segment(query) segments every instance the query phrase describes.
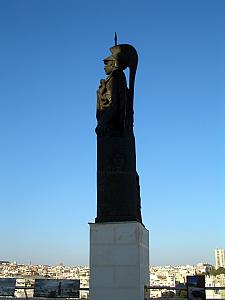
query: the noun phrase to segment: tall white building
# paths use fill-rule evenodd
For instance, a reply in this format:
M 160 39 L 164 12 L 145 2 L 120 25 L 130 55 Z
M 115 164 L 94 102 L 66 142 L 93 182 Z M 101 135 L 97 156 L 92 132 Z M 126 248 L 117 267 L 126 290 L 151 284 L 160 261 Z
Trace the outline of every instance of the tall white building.
M 215 268 L 217 269 L 221 267 L 225 268 L 225 250 L 223 249 L 215 249 Z

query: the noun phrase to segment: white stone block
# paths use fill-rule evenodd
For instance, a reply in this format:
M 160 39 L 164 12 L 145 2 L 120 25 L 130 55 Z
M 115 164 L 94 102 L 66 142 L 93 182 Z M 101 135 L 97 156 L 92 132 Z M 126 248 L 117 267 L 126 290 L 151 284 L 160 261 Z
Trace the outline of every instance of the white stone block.
M 143 225 L 138 222 L 116 222 L 112 223 L 98 223 L 90 224 L 90 300 L 135 300 L 146 299 L 144 293 L 144 286 L 149 286 L 149 235 L 148 231 Z

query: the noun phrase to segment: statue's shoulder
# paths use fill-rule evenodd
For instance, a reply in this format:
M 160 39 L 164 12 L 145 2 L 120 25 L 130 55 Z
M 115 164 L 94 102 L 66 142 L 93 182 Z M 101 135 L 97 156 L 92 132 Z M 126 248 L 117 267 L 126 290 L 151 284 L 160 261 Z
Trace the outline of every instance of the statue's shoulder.
M 126 82 L 126 78 L 124 73 L 123 70 L 119 69 L 115 69 L 111 74 L 112 81 L 113 80 L 115 80 L 119 82 L 120 83 L 124 83 Z
M 105 81 L 106 85 L 109 84 L 113 83 L 112 82 L 112 81 L 117 80 L 119 79 L 120 75 L 118 71 L 117 70 L 113 70 L 111 74 L 107 77 Z
M 113 72 L 111 74 L 112 77 L 119 77 L 124 76 L 124 74 L 123 70 L 120 69 L 117 69 L 113 70 Z
M 118 69 L 114 70 L 113 71 L 108 77 L 107 77 L 105 81 L 106 87 L 107 89 L 111 89 L 112 87 L 116 85 L 117 86 L 121 86 L 122 83 L 122 85 L 126 84 L 126 81 L 125 76 L 122 70 Z

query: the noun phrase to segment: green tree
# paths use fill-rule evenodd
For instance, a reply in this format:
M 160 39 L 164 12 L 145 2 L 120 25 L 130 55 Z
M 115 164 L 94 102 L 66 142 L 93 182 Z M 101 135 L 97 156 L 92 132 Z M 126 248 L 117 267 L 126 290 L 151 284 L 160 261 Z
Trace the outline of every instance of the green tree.
M 222 274 L 225 274 L 225 268 L 221 267 L 216 270 L 215 268 L 212 268 L 212 270 L 210 270 L 209 274 L 214 276 Z
M 221 274 L 225 274 L 225 268 L 223 267 L 221 267 L 216 270 L 217 271 L 217 275 Z

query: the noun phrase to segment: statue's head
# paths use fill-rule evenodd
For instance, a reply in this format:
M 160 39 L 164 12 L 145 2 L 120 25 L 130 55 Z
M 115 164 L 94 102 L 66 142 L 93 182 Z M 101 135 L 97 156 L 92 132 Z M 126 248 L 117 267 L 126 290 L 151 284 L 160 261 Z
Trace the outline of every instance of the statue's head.
M 115 64 L 117 68 L 126 69 L 127 67 L 132 68 L 133 65 L 137 66 L 138 58 L 137 52 L 136 51 L 134 47 L 128 44 L 121 44 L 111 47 L 110 49 L 112 56 L 115 60 Z
M 105 72 L 108 76 L 114 69 L 118 69 L 125 70 L 128 66 L 130 70 L 129 83 L 129 87 L 131 96 L 133 99 L 135 77 L 138 61 L 138 55 L 136 49 L 132 46 L 128 44 L 120 44 L 114 46 L 110 48 L 112 55 L 108 57 L 103 60 L 105 65 L 104 70 L 105 68 Z
M 124 45 L 117 45 L 111 48 L 110 49 L 110 50 L 115 61 L 115 67 L 119 69 L 125 70 L 128 66 L 129 64 L 129 55 L 126 54 L 128 54 L 127 51 L 123 51 L 125 50 L 123 46 Z
M 110 56 L 106 58 L 102 61 L 104 61 L 104 66 L 105 64 L 104 68 L 106 75 L 110 75 L 113 70 L 114 70 L 116 65 L 116 61 L 114 57 L 112 56 Z
M 119 44 L 121 45 L 116 45 L 110 48 L 112 55 L 108 57 L 103 60 L 105 64 L 114 66 L 114 68 L 125 70 L 128 67 L 133 70 L 134 68 L 136 72 L 136 69 L 138 61 L 138 56 L 136 51 L 134 47 L 128 44 Z

